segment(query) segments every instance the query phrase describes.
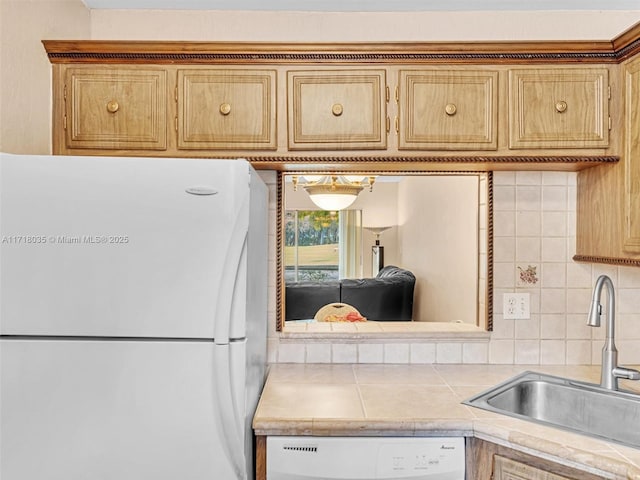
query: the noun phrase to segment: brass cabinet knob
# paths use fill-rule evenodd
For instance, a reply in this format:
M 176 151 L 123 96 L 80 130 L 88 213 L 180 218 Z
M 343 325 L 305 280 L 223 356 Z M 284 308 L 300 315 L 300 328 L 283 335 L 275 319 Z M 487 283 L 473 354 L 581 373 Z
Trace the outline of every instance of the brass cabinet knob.
M 106 106 L 108 112 L 112 113 L 116 113 L 119 109 L 119 105 L 117 101 L 113 100 L 112 100 L 108 102 Z
M 452 116 L 456 114 L 457 110 L 456 104 L 450 103 L 445 106 L 445 111 L 447 115 Z
M 566 111 L 568 106 L 566 102 L 564 101 L 559 101 L 555 103 L 555 108 L 558 113 L 562 113 Z
M 343 112 L 343 107 L 341 104 L 337 103 L 332 106 L 332 112 L 334 116 L 340 116 Z
M 228 103 L 222 103 L 219 108 L 220 113 L 223 115 L 228 115 L 231 111 L 231 105 Z

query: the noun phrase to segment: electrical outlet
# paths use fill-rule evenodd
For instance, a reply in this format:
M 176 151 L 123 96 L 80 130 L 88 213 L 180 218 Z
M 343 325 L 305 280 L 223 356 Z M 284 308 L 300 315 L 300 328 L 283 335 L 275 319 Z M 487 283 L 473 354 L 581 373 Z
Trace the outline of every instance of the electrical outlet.
M 505 293 L 503 296 L 503 319 L 530 319 L 530 293 Z

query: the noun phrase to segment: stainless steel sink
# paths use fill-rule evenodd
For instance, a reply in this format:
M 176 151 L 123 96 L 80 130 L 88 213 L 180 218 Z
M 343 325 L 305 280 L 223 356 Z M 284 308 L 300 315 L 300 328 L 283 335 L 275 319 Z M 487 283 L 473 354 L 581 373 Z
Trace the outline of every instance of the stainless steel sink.
M 606 440 L 640 448 L 640 395 L 621 391 L 612 391 L 593 384 L 532 372 L 525 372 L 463 402 L 464 404 L 513 417 L 560 428 Z

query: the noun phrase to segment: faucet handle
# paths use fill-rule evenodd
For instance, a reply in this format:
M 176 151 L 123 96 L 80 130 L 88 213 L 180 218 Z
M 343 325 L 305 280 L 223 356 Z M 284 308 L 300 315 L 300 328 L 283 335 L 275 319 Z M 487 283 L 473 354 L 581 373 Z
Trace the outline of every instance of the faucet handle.
M 634 369 L 618 366 L 613 369 L 613 373 L 614 377 L 627 379 L 630 380 L 640 380 L 640 371 Z

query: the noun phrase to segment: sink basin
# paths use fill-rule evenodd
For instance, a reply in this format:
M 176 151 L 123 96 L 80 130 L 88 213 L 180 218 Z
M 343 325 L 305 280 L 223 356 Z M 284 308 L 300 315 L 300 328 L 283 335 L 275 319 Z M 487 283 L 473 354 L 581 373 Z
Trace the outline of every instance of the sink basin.
M 463 402 L 464 404 L 513 417 L 551 426 L 634 447 L 640 448 L 640 395 L 627 392 L 616 392 L 601 388 L 597 385 L 533 372 L 525 372 Z

